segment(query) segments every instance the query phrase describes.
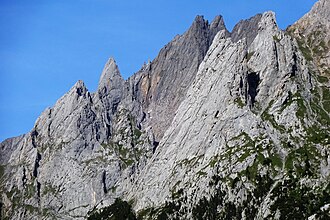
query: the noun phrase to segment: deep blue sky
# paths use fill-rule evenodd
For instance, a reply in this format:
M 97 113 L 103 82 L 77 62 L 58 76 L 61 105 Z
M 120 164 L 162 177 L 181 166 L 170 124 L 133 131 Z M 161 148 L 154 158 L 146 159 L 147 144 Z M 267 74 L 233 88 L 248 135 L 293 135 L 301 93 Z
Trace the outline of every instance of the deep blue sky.
M 196 15 L 203 15 L 206 19 L 211 20 L 218 14 L 223 15 L 228 29 L 231 30 L 238 21 L 268 10 L 276 11 L 279 26 L 283 29 L 309 11 L 316 0 L 189 0 L 152 0 L 139 1 L 105 0 L 0 0 L 0 84 L 1 88 L 0 103 L 0 142 L 8 137 L 16 136 L 29 131 L 33 126 L 36 119 L 46 107 L 51 106 L 79 79 L 83 80 L 90 91 L 94 91 L 105 63 L 109 57 L 114 57 L 124 77 L 127 78 L 139 69 L 146 60 L 155 58 L 159 50 L 177 34 L 181 34 L 190 26 Z

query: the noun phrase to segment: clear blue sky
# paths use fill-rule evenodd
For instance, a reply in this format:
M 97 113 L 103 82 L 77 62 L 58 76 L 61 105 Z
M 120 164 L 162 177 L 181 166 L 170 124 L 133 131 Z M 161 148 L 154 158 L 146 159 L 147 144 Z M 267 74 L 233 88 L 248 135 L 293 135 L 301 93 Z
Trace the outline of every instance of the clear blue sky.
M 51 106 L 79 79 L 83 80 L 90 91 L 94 91 L 105 63 L 110 56 L 115 58 L 123 76 L 127 78 L 139 69 L 146 60 L 155 58 L 159 50 L 177 34 L 181 34 L 190 26 L 196 15 L 203 15 L 206 19 L 211 20 L 218 14 L 223 15 L 228 29 L 231 30 L 238 21 L 268 10 L 276 11 L 279 26 L 283 29 L 309 11 L 316 0 L 194 0 L 152 0 L 139 1 L 105 0 L 0 0 L 0 84 L 1 88 L 0 99 L 0 140 L 25 133 L 31 130 L 36 119 L 46 107 Z

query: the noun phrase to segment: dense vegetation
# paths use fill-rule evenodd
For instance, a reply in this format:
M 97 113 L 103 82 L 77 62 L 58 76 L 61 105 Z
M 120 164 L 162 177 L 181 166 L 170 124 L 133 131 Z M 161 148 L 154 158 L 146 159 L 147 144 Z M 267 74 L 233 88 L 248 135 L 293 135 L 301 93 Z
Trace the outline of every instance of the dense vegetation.
M 117 198 L 113 204 L 100 210 L 92 212 L 88 217 L 87 219 L 90 220 L 136 220 L 136 217 L 134 211 L 133 211 L 131 206 L 128 202 L 124 201 L 119 198 Z

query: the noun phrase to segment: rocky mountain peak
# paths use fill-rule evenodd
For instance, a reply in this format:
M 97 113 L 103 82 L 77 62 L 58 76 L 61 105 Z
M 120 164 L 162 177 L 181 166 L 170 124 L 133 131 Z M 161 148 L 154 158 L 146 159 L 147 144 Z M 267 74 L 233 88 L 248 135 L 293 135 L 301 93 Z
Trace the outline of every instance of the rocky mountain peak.
M 149 64 L 132 77 L 131 80 L 137 83 L 134 87 L 136 99 L 141 103 L 146 114 L 145 120 L 147 121 L 148 125 L 152 127 L 156 140 L 159 141 L 167 127 L 169 126 L 174 116 L 176 110 L 185 96 L 187 90 L 195 78 L 198 68 L 209 48 L 215 36 L 219 31 L 224 30 L 227 36 L 229 35 L 221 16 L 217 16 L 211 24 L 201 16 L 197 16 L 188 30 L 182 35 L 176 37 L 162 49 L 157 57 Z
M 228 34 L 228 32 L 227 30 L 222 16 L 219 15 L 215 17 L 211 23 L 210 24 L 208 20 L 205 20 L 203 16 L 197 15 L 199 16 L 196 16 L 194 21 L 193 23 L 187 32 L 187 35 L 192 35 L 200 37 L 206 37 L 207 40 L 207 33 L 211 33 L 211 38 L 213 39 L 216 34 L 219 30 L 226 30 Z
M 82 96 L 85 95 L 88 90 L 87 89 L 83 81 L 82 80 L 78 80 L 70 90 L 71 91 L 75 92 L 78 96 Z
M 276 19 L 275 14 L 274 12 L 270 11 L 263 13 L 259 22 L 259 31 L 260 29 L 263 30 L 273 31 L 277 31 L 279 30 Z
M 65 99 L 71 99 L 78 98 L 82 96 L 85 97 L 88 91 L 87 87 L 86 87 L 84 82 L 82 80 L 78 80 L 70 89 L 59 101 Z M 56 104 L 55 105 L 56 107 Z
M 192 26 L 197 26 L 202 25 L 202 26 L 208 23 L 207 20 L 204 19 L 204 16 L 200 15 L 197 15 L 195 18 L 193 23 Z
M 205 31 L 209 29 L 208 28 L 209 25 L 207 20 L 205 20 L 203 16 L 197 15 L 199 16 L 196 16 L 192 24 L 188 30 L 184 35 L 190 36 L 194 36 L 199 37 L 202 33 L 203 35 Z
M 225 25 L 225 23 L 223 17 L 221 15 L 217 15 L 213 20 L 210 25 L 210 28 L 211 36 L 215 37 L 216 34 L 220 31 L 224 31 L 225 35 L 225 36 L 229 36 L 229 33 Z
M 205 17 L 201 15 L 197 15 L 194 20 L 190 28 L 190 30 L 198 31 L 200 29 L 207 29 L 208 25 L 209 25 L 208 21 L 203 18 Z
M 221 15 L 217 15 L 213 20 L 211 23 L 210 27 L 211 29 L 219 27 L 222 28 L 226 27 L 225 26 L 224 20 L 222 16 Z
M 258 25 L 262 17 L 262 14 L 258 14 L 246 20 L 242 20 L 237 23 L 234 27 L 231 33 L 231 37 L 234 43 L 240 40 L 241 39 L 246 38 L 247 44 L 250 45 L 256 36 L 258 32 Z
M 233 42 L 237 42 L 242 39 L 245 39 L 248 46 L 250 45 L 258 34 L 259 32 L 264 31 L 271 33 L 278 31 L 278 28 L 274 12 L 269 11 L 262 14 L 258 14 L 248 19 L 239 21 L 239 23 L 235 25 L 231 33 L 231 37 Z
M 121 75 L 118 67 L 114 59 L 112 58 L 110 58 L 105 65 L 100 78 L 98 86 L 98 91 L 101 92 L 105 93 L 115 88 L 119 88 L 124 84 L 124 80 Z

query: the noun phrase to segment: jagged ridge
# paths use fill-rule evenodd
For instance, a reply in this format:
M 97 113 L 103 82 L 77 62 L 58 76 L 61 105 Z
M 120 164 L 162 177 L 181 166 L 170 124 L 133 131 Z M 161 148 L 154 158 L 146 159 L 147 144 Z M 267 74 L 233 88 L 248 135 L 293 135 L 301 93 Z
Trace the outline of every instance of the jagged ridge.
M 114 198 L 120 197 L 132 201 L 133 208 L 139 211 L 140 218 L 189 218 L 224 219 L 297 217 L 301 218 L 327 216 L 329 205 L 329 188 L 328 181 L 330 172 L 329 143 L 329 82 L 311 71 L 318 63 L 309 63 L 305 53 L 290 36 L 278 29 L 273 12 L 268 12 L 238 23 L 230 34 L 226 29 L 222 17 L 217 16 L 211 24 L 198 15 L 189 30 L 165 46 L 155 60 L 149 63 L 126 81 L 122 78 L 114 59 L 109 59 L 100 78 L 98 89 L 95 93 L 88 92 L 82 81 L 78 81 L 53 107 L 43 112 L 30 133 L 1 143 L 1 215 L 16 219 L 37 218 L 85 218 L 88 212 L 110 205 L 108 211 L 117 206 L 126 207 L 130 211 L 130 205 Z M 311 10 L 313 15 L 323 18 L 328 8 L 326 1 L 320 1 L 315 7 L 323 6 L 322 10 Z

